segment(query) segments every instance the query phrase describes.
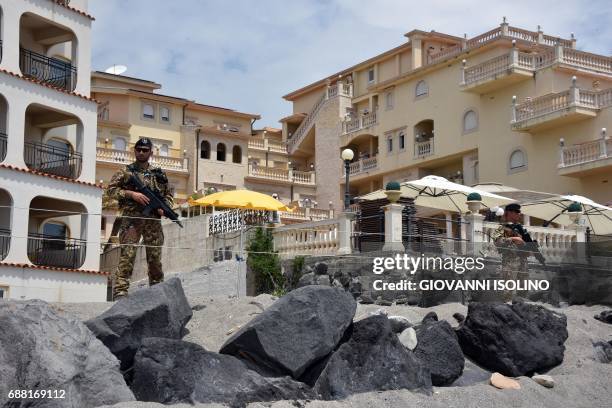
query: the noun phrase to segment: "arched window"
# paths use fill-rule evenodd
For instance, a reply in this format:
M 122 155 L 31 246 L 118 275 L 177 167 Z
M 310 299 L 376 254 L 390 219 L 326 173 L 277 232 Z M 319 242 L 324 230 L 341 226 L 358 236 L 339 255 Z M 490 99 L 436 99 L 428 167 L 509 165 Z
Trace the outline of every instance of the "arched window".
M 125 151 L 126 149 L 126 140 L 122 138 L 114 138 L 113 141 L 113 149 Z
M 418 97 L 424 96 L 428 95 L 428 86 L 427 84 L 423 79 L 416 84 L 415 91 L 415 96 Z
M 476 130 L 478 127 L 478 117 L 475 111 L 473 110 L 469 110 L 464 114 L 463 121 L 463 130 L 464 132 L 468 132 Z
M 217 161 L 226 161 L 226 148 L 225 144 L 221 143 L 218 143 L 217 146 Z
M 516 170 L 525 167 L 527 164 L 526 156 L 524 152 L 522 150 L 518 149 L 512 152 L 510 156 L 509 163 L 510 170 Z
M 236 144 L 233 148 L 232 153 L 232 162 L 235 163 L 241 163 L 242 161 L 242 156 L 241 147 L 237 145 Z
M 210 143 L 207 141 L 205 140 L 201 142 L 200 151 L 200 158 L 203 159 L 210 159 Z

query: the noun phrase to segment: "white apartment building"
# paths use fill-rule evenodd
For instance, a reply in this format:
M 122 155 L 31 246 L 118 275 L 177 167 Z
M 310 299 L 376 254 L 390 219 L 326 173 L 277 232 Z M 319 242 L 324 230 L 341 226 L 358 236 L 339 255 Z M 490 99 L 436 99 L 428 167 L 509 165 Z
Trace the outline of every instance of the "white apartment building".
M 107 276 L 99 271 L 99 238 L 102 189 L 95 184 L 97 103 L 90 98 L 91 46 L 91 28 L 93 17 L 87 14 L 87 0 L 0 0 L 1 41 L 0 82 L 0 297 L 14 299 L 37 299 L 71 302 L 106 300 Z

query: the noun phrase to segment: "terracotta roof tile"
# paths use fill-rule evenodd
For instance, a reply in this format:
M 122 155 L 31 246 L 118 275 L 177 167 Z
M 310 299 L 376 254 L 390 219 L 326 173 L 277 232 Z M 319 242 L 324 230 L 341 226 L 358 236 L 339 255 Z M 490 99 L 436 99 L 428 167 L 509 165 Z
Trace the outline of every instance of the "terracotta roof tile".
M 86 13 L 76 8 L 69 6 L 65 1 L 57 0 L 50 0 L 54 3 L 65 8 L 75 12 L 88 18 L 94 22 L 95 18 L 89 14 Z
M 76 180 L 69 178 L 50 174 L 38 171 L 25 168 L 22 168 L 6 164 L 0 164 L 0 168 L 7 168 L 7 169 L 30 173 L 41 176 L 53 178 L 58 180 L 71 182 L 73 183 L 86 185 L 99 188 L 105 188 L 99 184 Z
M 14 267 L 35 269 L 46 270 L 60 271 L 80 273 L 97 274 L 107 276 L 111 274 L 109 272 L 90 270 L 81 269 L 61 268 L 57 267 L 45 266 L 30 264 L 18 263 L 4 262 L 0 262 L 0 266 L 9 267 Z
M 4 69 L 0 69 L 0 72 L 19 78 L 26 81 L 36 83 L 45 87 L 56 90 L 63 93 L 81 98 L 92 102 L 99 103 L 99 101 L 81 94 L 74 92 L 65 90 L 65 89 L 57 87 L 43 81 L 36 80 L 36 79 L 24 76 Z

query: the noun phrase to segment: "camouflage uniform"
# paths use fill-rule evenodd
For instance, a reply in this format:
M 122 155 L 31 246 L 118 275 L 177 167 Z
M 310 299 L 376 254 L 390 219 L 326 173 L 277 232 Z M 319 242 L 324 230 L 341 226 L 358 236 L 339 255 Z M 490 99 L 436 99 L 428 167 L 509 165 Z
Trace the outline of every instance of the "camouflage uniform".
M 509 232 L 504 225 L 500 225 L 491 236 L 502 258 L 501 265 L 501 274 L 503 280 L 523 280 L 528 278 L 527 267 L 527 260 L 529 253 L 521 249 L 521 246 L 514 243 L 511 237 L 516 236 Z M 508 301 L 512 300 L 513 295 L 512 291 L 506 290 L 504 293 L 504 301 Z
M 127 295 L 137 249 L 136 245 L 142 236 L 146 251 L 148 267 L 149 284 L 153 285 L 164 280 L 161 261 L 161 247 L 164 241 L 164 237 L 159 216 L 154 211 L 146 218 L 142 212 L 144 207 L 125 195 L 125 190 L 135 191 L 135 187 L 129 182 L 132 172 L 146 185 L 152 189 L 157 189 L 171 207 L 173 202 L 172 195 L 169 190 L 167 177 L 161 168 L 149 166 L 145 169 L 135 162 L 115 174 L 109 184 L 107 192 L 108 197 L 117 200 L 122 216 L 118 233 L 121 246 L 119 263 L 115 275 L 114 297 Z

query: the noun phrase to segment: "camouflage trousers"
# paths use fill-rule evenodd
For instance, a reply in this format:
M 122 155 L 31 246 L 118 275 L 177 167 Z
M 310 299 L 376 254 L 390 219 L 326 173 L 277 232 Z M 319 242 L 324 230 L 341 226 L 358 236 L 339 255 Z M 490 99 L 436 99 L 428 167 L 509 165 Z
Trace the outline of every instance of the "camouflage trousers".
M 527 263 L 525 258 L 513 256 L 511 257 L 502 258 L 501 271 L 501 277 L 504 281 L 513 280 L 511 281 L 522 280 L 526 280 L 530 277 L 527 271 Z M 506 302 L 512 301 L 513 297 L 518 293 L 514 290 L 505 289 L 503 296 L 503 301 Z
M 119 263 L 115 275 L 115 284 L 113 293 L 113 297 L 122 296 L 126 295 L 128 291 L 133 270 L 137 249 L 137 245 L 142 237 L 145 246 L 148 269 L 149 285 L 153 285 L 164 281 L 161 260 L 161 247 L 164 241 L 164 237 L 160 219 L 140 219 L 124 218 L 121 222 L 119 233 L 119 241 L 121 246 Z

